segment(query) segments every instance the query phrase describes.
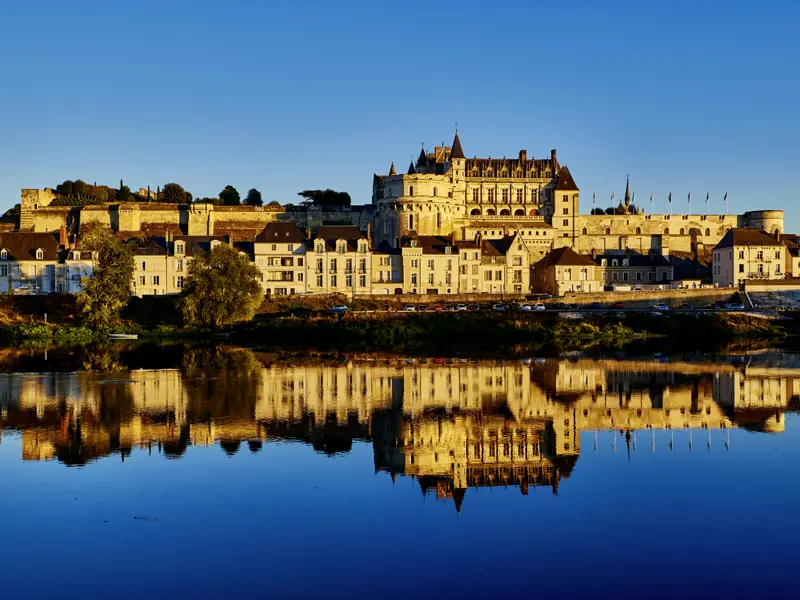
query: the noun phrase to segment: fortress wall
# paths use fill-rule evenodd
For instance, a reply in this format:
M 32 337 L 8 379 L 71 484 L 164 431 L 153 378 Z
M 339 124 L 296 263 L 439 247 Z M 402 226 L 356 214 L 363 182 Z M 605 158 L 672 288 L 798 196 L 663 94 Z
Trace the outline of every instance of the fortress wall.
M 104 206 L 97 205 L 99 206 L 93 206 L 83 207 L 80 212 L 80 224 L 81 228 L 88 225 L 93 227 L 98 225 L 104 227 L 111 228 L 111 217 L 108 206 L 102 205 Z
M 63 226 L 66 228 L 71 207 L 50 207 L 46 206 L 43 208 L 36 209 L 34 213 L 35 217 L 32 223 L 32 227 L 26 229 L 38 232 L 52 232 L 57 231 Z M 20 230 L 26 230 L 20 221 Z
M 35 212 L 42 207 L 47 207 L 56 196 L 52 189 L 47 188 L 43 190 L 35 189 L 22 189 L 20 201 L 21 208 L 20 221 L 20 230 L 25 231 L 41 231 L 35 228 L 36 224 Z

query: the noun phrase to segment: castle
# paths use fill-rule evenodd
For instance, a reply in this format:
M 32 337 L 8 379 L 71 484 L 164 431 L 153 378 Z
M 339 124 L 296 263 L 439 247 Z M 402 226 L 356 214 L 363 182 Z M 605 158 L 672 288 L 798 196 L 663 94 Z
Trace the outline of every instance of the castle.
M 542 255 L 553 248 L 569 246 L 580 253 L 603 253 L 628 250 L 645 254 L 651 251 L 667 254 L 672 250 L 687 252 L 716 245 L 728 230 L 737 227 L 762 229 L 772 234 L 783 234 L 783 210 L 757 210 L 738 215 L 712 214 L 645 214 L 633 210 L 629 187 L 616 215 L 580 215 L 579 190 L 567 166 L 560 164 L 554 149 L 549 158 L 537 159 L 528 157 L 526 150 L 521 150 L 516 158 L 466 158 L 457 131 L 452 146 L 436 146 L 433 153 L 421 151 L 416 163 L 412 162 L 405 174 L 398 174 L 393 163 L 388 175 L 373 175 L 374 236 L 377 243 L 384 241 L 398 247 L 402 238 L 414 232 L 419 235 L 453 236 L 455 240 L 492 239 L 517 234 Z M 531 262 L 541 257 L 532 255 Z

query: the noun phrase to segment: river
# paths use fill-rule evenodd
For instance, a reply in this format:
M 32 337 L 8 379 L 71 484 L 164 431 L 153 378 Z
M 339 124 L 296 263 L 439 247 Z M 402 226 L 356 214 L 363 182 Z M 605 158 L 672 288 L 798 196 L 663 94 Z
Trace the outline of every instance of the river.
M 234 348 L 157 349 L 133 361 L 120 352 L 95 356 L 8 350 L 2 358 L 8 372 L 0 374 L 0 598 L 459 597 L 618 595 L 638 597 L 794 596 L 793 568 L 800 497 L 797 468 L 800 445 L 800 355 L 777 351 L 721 356 L 630 358 L 549 357 L 520 360 L 410 359 L 394 356 L 276 356 Z

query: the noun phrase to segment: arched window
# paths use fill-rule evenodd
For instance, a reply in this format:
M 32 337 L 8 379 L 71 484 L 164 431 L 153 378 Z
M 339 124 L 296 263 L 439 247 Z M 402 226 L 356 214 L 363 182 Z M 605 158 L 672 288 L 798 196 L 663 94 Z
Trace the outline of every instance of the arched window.
M 669 235 L 669 229 L 667 228 L 665 228 L 663 233 L 665 234 L 663 235 Z
M 413 215 L 409 215 L 409 229 L 412 230 L 414 229 L 414 217 Z
M 529 215 L 532 216 L 538 216 L 539 214 L 538 210 L 536 209 L 532 209 L 529 211 Z
M 487 209 L 486 214 L 490 216 L 494 216 L 495 214 L 495 210 L 490 208 L 491 209 Z
M 471 210 L 470 215 L 474 216 L 482 214 L 480 212 L 480 209 L 476 208 L 475 208 Z
M 684 228 L 680 228 L 679 233 L 679 235 L 684 235 L 685 231 Z
M 511 215 L 510 214 L 510 210 L 508 209 L 502 209 L 499 214 L 505 216 Z
M 37 249 L 36 252 L 36 259 L 39 260 L 43 259 L 44 257 L 44 253 L 42 249 Z
M 636 229 L 636 234 L 639 235 L 641 234 L 641 229 L 642 228 L 638 227 Z
M 606 235 L 610 235 L 611 234 L 611 230 L 610 228 L 606 228 L 605 231 Z
M 524 210 L 522 209 L 517 209 L 514 211 L 514 215 L 517 216 L 524 216 Z
M 409 189 L 409 196 L 413 196 L 414 194 L 414 190 L 413 186 L 410 186 Z
M 705 232 L 705 236 L 710 236 L 710 229 L 708 228 L 706 228 Z
M 0 252 L 0 259 L 2 259 L 4 260 L 8 258 L 8 253 L 6 249 L 2 249 Z
M 584 227 L 582 230 L 582 235 L 587 235 L 587 232 L 588 234 L 587 228 Z

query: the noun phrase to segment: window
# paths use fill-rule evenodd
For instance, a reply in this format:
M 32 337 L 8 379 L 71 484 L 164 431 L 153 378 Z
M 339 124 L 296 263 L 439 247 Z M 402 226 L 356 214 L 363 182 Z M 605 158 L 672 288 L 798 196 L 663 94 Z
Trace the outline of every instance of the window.
M 320 253 L 324 252 L 324 244 L 321 242 L 316 245 L 316 252 Z
M 505 203 L 507 203 L 509 199 L 509 190 L 507 189 L 503 189 L 502 192 L 502 201 Z
M 410 186 L 409 189 L 409 196 L 413 196 L 414 194 L 414 190 L 413 186 Z
M 522 203 L 523 201 L 523 191 L 522 189 L 518 189 L 517 191 L 516 189 L 516 202 L 518 203 Z
M 437 187 L 434 187 L 433 190 L 433 196 L 437 196 Z
M 563 219 L 562 224 L 564 226 L 568 226 L 569 224 L 569 220 L 567 219 Z
M 503 278 L 502 275 L 503 272 L 501 270 L 497 270 L 495 276 L 496 281 L 502 281 Z
M 474 203 L 478 203 L 479 201 L 479 189 L 476 188 L 472 190 L 472 199 Z
M 649 272 L 648 275 L 648 281 L 653 281 L 654 279 L 654 274 L 653 272 Z
M 626 271 L 624 272 L 623 273 L 623 281 L 628 281 L 629 277 L 629 273 Z
M 588 231 L 587 233 L 587 228 L 584 227 L 582 230 L 582 235 L 587 235 Z
M 351 275 L 346 275 L 346 278 L 345 283 L 346 287 L 352 287 L 353 285 L 353 276 Z
M 738 255 L 739 259 L 743 259 L 745 258 L 745 254 L 744 250 L 740 250 L 738 253 Z
M 338 247 L 338 253 L 343 254 L 346 252 L 346 242 L 342 241 L 343 242 L 339 242 Z
M 414 286 L 418 285 L 417 284 L 417 274 L 415 273 L 414 272 L 411 276 L 411 284 Z
M 321 258 L 317 258 L 316 263 L 316 272 L 320 274 L 323 270 L 323 259 Z
M 353 263 L 352 259 L 347 259 L 345 265 L 345 273 L 352 273 L 353 269 Z
M 316 279 L 316 283 L 317 287 L 323 287 L 323 276 L 321 275 L 317 275 Z
M 613 272 L 612 275 L 612 279 L 615 281 L 619 280 L 618 279 L 618 274 L 617 272 Z
M 184 245 L 182 242 L 178 242 L 175 246 L 175 252 L 178 254 L 183 254 L 184 252 Z
M 485 281 L 491 281 L 492 279 L 492 272 L 488 270 L 484 272 L 484 277 Z
M 44 258 L 44 253 L 42 249 L 37 249 L 36 252 L 36 259 L 40 260 Z
M 612 266 L 616 267 L 617 266 L 619 265 L 618 259 L 612 259 Z
M 429 259 L 427 264 L 427 268 L 430 269 L 434 269 L 434 261 L 433 259 Z
M 287 244 L 287 251 L 292 252 L 293 250 L 293 244 Z
M 330 260 L 330 271 L 332 272 L 336 272 L 337 268 L 337 258 L 336 260 L 335 258 Z
M 684 228 L 680 228 L 679 233 L 679 235 L 684 235 L 684 230 L 685 232 Z
M 359 262 L 359 272 L 361 273 L 365 273 L 367 269 L 366 264 L 366 259 L 360 259 Z
M 739 264 L 738 267 L 738 272 L 740 273 L 744 273 L 744 264 Z M 718 268 L 719 270 L 719 265 Z
M 304 265 L 304 260 L 301 256 L 301 258 L 298 258 L 298 263 L 296 264 L 300 267 L 303 267 Z
M 562 211 L 562 214 L 565 215 L 569 215 L 569 210 L 568 208 L 564 208 Z
M 489 202 L 494 202 L 495 196 L 494 192 L 496 191 L 493 189 L 489 189 L 487 192 L 488 203 Z
M 366 287 L 367 285 L 367 280 L 366 275 L 360 275 L 359 279 L 359 283 L 360 287 Z
M 304 280 L 304 276 L 303 272 L 299 272 L 297 275 L 297 280 L 298 282 L 302 282 Z
M 759 260 L 763 260 L 763 251 L 759 250 L 756 254 L 756 259 Z
M 607 227 L 605 231 L 606 235 L 610 235 L 611 234 L 611 230 L 612 229 L 608 228 Z
M 332 287 L 336 287 L 337 285 L 337 277 L 336 275 L 332 275 L 331 278 L 331 285 Z
M 182 290 L 184 278 L 183 276 L 177 276 L 176 279 L 176 287 Z
M 776 251 L 775 256 L 775 258 L 779 260 L 781 258 L 781 254 L 780 251 Z
M 160 280 L 159 276 L 156 275 L 152 277 L 152 284 L 155 285 L 160 285 Z
M 640 272 L 636 272 L 636 279 L 637 281 L 641 281 L 642 279 L 642 273 Z
M 178 272 L 182 272 L 183 270 L 183 259 L 177 259 L 175 265 L 176 263 L 176 271 Z
M 141 263 L 141 269 L 142 271 L 146 271 L 146 263 L 147 262 L 143 261 Z
M 271 251 L 277 251 L 277 244 L 271 244 Z
M 139 276 L 139 285 L 145 286 L 144 285 L 146 284 L 146 277 L 144 276 Z
M 428 284 L 433 284 L 434 282 L 434 275 L 433 273 L 429 273 L 428 276 Z

